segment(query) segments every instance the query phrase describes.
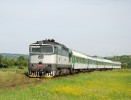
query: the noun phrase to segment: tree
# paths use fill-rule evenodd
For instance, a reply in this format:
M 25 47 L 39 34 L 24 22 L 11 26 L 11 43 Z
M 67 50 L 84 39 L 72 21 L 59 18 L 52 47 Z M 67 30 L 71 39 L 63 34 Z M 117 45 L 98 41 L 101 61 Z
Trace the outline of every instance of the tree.
M 28 62 L 25 58 L 24 56 L 21 56 L 17 58 L 17 65 L 19 69 L 20 67 L 20 69 L 24 67 L 27 67 L 28 66 Z
M 127 63 L 123 63 L 121 64 L 122 68 L 127 68 L 128 64 Z
M 2 64 L 4 67 L 5 68 L 7 68 L 9 65 L 9 63 L 7 58 L 4 58 Z
M 122 55 L 124 56 L 119 56 L 109 57 L 105 57 L 108 59 L 114 61 L 120 61 L 121 63 L 121 67 L 124 68 L 131 68 L 131 55 Z
M 0 65 L 3 65 L 3 57 L 4 56 L 0 55 Z
M 8 59 L 8 66 L 10 67 L 15 66 L 16 60 L 12 58 L 13 59 Z

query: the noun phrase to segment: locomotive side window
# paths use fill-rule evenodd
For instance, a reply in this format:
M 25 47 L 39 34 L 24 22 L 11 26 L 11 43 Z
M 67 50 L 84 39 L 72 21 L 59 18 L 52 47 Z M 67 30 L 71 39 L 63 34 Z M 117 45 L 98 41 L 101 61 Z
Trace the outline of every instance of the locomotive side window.
M 58 54 L 58 47 L 54 46 L 54 54 Z
M 66 50 L 62 50 L 62 55 L 65 56 L 69 57 L 69 52 Z
M 58 46 L 57 51 L 58 51 L 58 55 L 66 56 L 69 57 L 69 53 L 68 49 L 60 46 Z M 54 49 L 55 49 L 55 48 L 54 47 Z

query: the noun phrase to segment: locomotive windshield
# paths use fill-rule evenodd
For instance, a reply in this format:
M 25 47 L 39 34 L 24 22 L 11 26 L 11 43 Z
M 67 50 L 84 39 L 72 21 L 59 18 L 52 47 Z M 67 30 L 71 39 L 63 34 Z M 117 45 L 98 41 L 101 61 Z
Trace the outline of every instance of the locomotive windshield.
M 41 52 L 44 53 L 53 53 L 53 47 L 48 45 L 43 45 L 45 46 L 41 46 Z
M 32 46 L 30 52 L 34 52 L 37 53 L 41 52 L 40 46 Z
M 35 53 L 42 53 L 46 54 L 47 53 L 48 54 L 53 53 L 53 46 L 49 45 L 43 45 L 39 46 L 31 46 L 30 48 L 30 52 Z

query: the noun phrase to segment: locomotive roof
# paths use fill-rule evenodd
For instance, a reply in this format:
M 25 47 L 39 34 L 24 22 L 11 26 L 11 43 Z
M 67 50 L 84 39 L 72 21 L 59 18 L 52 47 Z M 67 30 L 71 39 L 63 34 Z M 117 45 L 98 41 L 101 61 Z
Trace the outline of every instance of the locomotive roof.
M 46 44 L 59 45 L 65 48 L 68 48 L 66 46 L 57 42 L 56 43 L 54 39 L 50 39 L 46 40 L 48 39 L 44 40 L 38 41 L 37 42 L 30 44 L 33 45 L 42 45 Z

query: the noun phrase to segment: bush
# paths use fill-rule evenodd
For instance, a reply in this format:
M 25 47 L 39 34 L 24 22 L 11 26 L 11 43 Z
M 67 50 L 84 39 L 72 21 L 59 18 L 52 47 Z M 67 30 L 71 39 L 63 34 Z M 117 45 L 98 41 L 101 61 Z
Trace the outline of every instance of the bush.
M 0 68 L 9 68 L 7 67 L 11 68 L 15 66 L 18 66 L 19 69 L 23 69 L 23 68 L 28 66 L 28 60 L 24 58 L 26 57 L 22 56 L 21 56 L 17 58 L 4 58 L 1 54 L 0 57 Z

